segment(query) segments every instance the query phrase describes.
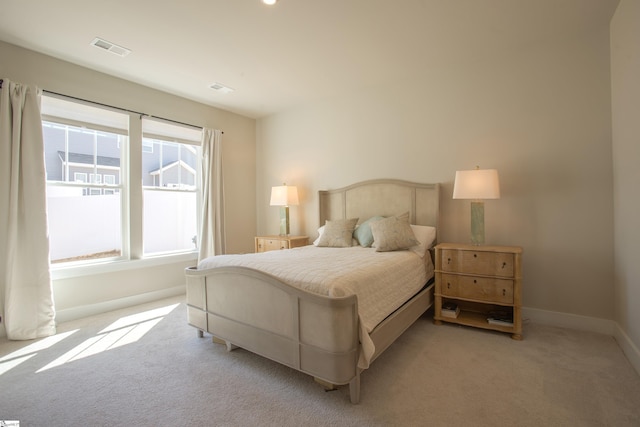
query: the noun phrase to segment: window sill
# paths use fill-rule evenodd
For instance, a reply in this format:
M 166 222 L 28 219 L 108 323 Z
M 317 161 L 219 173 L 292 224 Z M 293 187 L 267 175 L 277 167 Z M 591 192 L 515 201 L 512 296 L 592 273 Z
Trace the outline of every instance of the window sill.
M 98 262 L 94 263 L 69 266 L 51 266 L 51 280 L 58 280 L 93 275 L 145 268 L 152 267 L 169 263 L 177 263 L 190 261 L 194 261 L 194 265 L 197 260 L 198 252 L 191 252 L 187 253 L 175 254 L 148 257 L 143 259 L 129 260 L 121 260 Z

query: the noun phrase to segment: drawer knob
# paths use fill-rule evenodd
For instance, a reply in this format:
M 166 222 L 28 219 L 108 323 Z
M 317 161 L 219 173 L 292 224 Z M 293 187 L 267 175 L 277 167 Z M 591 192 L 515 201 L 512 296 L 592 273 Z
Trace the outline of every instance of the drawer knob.
M 450 264 L 451 262 L 451 258 L 448 258 L 447 260 L 447 264 Z
M 477 284 L 477 280 L 475 278 L 473 281 L 474 284 Z
M 508 264 L 505 262 L 503 262 L 502 267 L 503 270 L 506 266 Z
M 474 253 L 473 257 L 474 255 L 474 258 L 477 258 L 477 254 Z
M 451 286 L 449 282 L 447 284 L 447 289 L 450 289 Z
M 503 289 L 502 295 L 505 296 L 506 296 L 506 289 Z

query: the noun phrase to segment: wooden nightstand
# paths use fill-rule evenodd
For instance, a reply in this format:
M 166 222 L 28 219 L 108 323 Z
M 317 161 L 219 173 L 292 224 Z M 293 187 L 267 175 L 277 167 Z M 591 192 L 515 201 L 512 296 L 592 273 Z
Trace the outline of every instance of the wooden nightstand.
M 274 250 L 287 249 L 308 245 L 308 236 L 283 236 L 273 235 L 271 236 L 259 236 L 255 237 L 255 252 L 265 252 Z
M 512 334 L 512 339 L 522 340 L 521 297 L 521 272 L 522 248 L 509 246 L 478 246 L 463 244 L 442 243 L 435 247 L 435 305 L 434 322 L 440 325 L 442 321 L 504 332 Z M 495 320 L 488 321 L 497 312 L 502 312 L 512 317 L 512 324 L 500 324 Z M 443 315 L 443 304 L 457 305 L 460 311 L 456 318 Z

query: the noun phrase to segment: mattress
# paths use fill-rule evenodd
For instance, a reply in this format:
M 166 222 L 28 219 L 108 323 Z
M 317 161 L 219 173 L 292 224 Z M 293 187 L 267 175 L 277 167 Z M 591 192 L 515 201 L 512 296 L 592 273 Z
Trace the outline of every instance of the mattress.
M 369 334 L 378 324 L 418 292 L 433 275 L 433 265 L 428 254 L 423 258 L 411 251 L 376 252 L 374 248 L 363 248 L 359 246 L 344 248 L 330 248 L 311 245 L 292 249 L 251 254 L 214 256 L 201 261 L 198 265 L 199 270 L 227 266 L 238 266 L 252 268 L 273 275 L 285 283 L 303 290 L 330 297 L 339 297 L 356 294 L 358 301 L 358 314 L 360 322 L 360 338 L 363 350 L 359 367 L 366 368 L 375 350 Z

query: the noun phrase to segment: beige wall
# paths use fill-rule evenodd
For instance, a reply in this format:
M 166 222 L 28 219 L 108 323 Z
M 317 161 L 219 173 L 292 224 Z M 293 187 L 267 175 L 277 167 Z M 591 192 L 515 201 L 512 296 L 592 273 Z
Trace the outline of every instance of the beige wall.
M 640 133 L 640 4 L 637 0 L 622 0 L 611 22 L 611 52 L 614 184 L 613 189 L 614 199 L 615 259 L 614 263 L 615 319 L 620 327 L 632 342 L 637 353 L 640 348 L 640 231 L 638 219 L 640 207 Z
M 315 238 L 318 219 L 317 190 L 337 188 L 365 179 L 390 178 L 443 183 L 440 241 L 467 242 L 469 234 L 469 201 L 451 200 L 454 171 L 476 167 L 499 169 L 503 198 L 485 202 L 487 243 L 524 246 L 524 306 L 606 319 L 613 319 L 613 232 L 609 36 L 608 27 L 598 31 L 573 39 L 557 39 L 524 48 L 500 58 L 454 66 L 435 65 L 429 74 L 416 81 L 402 81 L 379 87 L 356 88 L 340 97 L 323 100 L 258 120 L 257 129 L 257 190 L 258 232 L 278 233 L 277 208 L 268 206 L 269 188 L 283 182 L 300 187 L 301 205 L 291 208 L 292 233 L 305 233 Z
M 252 251 L 256 220 L 255 193 L 255 120 L 244 117 L 116 78 L 8 44 L 0 42 L 0 77 L 23 83 L 33 84 L 47 90 L 179 121 L 223 130 L 224 177 L 226 196 L 227 244 L 228 252 L 243 252 Z M 127 268 L 121 271 L 54 280 L 54 293 L 57 311 L 73 310 L 79 307 L 121 299 L 145 293 L 156 293 L 160 295 L 165 291 L 184 284 L 184 268 L 194 262 L 173 262 L 141 268 Z

